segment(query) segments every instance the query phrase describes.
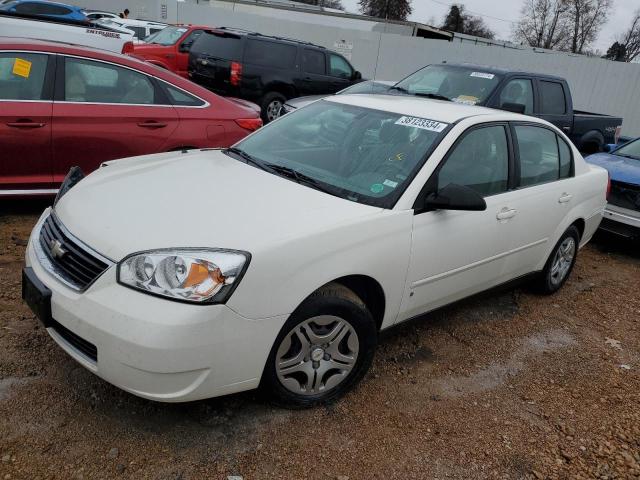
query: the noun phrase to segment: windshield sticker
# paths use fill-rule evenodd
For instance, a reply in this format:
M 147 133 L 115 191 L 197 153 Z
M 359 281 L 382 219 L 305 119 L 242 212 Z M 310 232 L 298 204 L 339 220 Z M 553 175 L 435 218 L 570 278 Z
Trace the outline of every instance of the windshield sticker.
M 24 78 L 29 78 L 32 62 L 20 58 L 16 58 L 13 66 L 12 73 L 17 76 L 20 76 Z
M 371 184 L 370 191 L 377 194 L 382 192 L 384 190 L 384 186 L 381 184 L 377 183 L 372 185 Z
M 398 184 L 399 183 L 388 179 L 385 179 L 383 183 L 383 185 L 385 185 L 392 188 L 396 188 Z
M 425 130 L 437 132 L 441 132 L 447 127 L 447 123 L 442 123 L 437 121 L 423 118 L 406 116 L 402 116 L 394 123 L 397 125 L 401 125 L 411 127 L 419 128 Z
M 477 97 L 466 95 L 461 95 L 457 97 L 452 99 L 453 102 L 468 105 L 476 105 L 479 99 Z
M 469 75 L 472 77 L 475 77 L 487 79 L 494 79 L 495 75 L 493 74 L 481 72 L 473 72 Z

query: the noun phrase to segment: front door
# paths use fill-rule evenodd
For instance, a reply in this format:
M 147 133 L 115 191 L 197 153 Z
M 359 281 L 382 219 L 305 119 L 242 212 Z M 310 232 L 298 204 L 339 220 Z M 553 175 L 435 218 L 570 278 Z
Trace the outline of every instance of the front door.
M 440 189 L 450 183 L 468 186 L 484 196 L 487 206 L 486 211 L 459 211 L 445 210 L 429 211 L 415 215 L 413 227 L 411 259 L 408 272 L 407 283 L 399 320 L 404 320 L 494 286 L 505 280 L 505 267 L 511 243 L 512 228 L 511 223 L 515 214 L 511 204 L 517 192 L 509 190 L 510 155 L 507 138 L 507 126 L 503 124 L 490 124 L 470 129 L 458 141 L 447 155 L 429 183 Z
M 161 152 L 179 123 L 175 109 L 169 105 L 162 105 L 161 96 L 150 77 L 140 72 L 108 63 L 72 57 L 59 59 L 58 77 L 65 79 L 57 94 L 63 98 L 54 102 L 53 149 L 53 167 L 54 181 L 61 182 L 71 166 L 80 166 L 86 174 L 94 170 L 104 161 L 145 154 Z
M 52 193 L 51 137 L 52 91 L 55 59 L 46 54 L 19 52 L 0 52 L 0 187 L 1 193 Z

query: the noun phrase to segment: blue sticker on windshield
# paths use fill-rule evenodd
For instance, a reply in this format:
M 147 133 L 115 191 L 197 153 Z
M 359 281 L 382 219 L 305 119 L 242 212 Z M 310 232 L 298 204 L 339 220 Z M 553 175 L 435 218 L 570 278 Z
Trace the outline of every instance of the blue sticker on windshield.
M 382 184 L 378 183 L 371 185 L 370 190 L 374 193 L 380 193 L 384 190 L 384 186 Z

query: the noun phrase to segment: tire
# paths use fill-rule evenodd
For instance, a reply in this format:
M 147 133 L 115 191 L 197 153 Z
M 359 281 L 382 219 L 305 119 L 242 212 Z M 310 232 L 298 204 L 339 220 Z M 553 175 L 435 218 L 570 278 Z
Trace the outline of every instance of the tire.
M 332 402 L 344 395 L 362 379 L 371 365 L 377 343 L 377 330 L 373 317 L 360 298 L 345 286 L 335 283 L 330 283 L 309 296 L 293 313 L 282 328 L 275 341 L 266 363 L 261 383 L 261 389 L 275 404 L 288 408 L 307 408 Z
M 554 247 L 539 277 L 535 282 L 533 286 L 538 293 L 545 294 L 553 294 L 561 288 L 569 277 L 577 259 L 578 247 L 580 239 L 580 234 L 577 228 L 572 224 L 563 234 Z M 569 260 L 568 256 L 569 252 L 571 255 Z
M 264 123 L 266 124 L 278 118 L 280 114 L 280 110 L 286 101 L 285 96 L 279 93 L 275 92 L 270 92 L 265 94 L 261 102 L 261 117 Z

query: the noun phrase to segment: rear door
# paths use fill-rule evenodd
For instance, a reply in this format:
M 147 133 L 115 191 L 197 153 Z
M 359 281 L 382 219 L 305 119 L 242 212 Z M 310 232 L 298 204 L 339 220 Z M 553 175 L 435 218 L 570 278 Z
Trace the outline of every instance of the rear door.
M 537 79 L 537 90 L 539 97 L 539 111 L 537 116 L 544 119 L 555 125 L 569 135 L 571 131 L 573 117 L 569 100 L 569 92 L 566 91 L 565 86 L 562 82 L 545 79 Z
M 327 73 L 327 59 L 324 51 L 307 47 L 301 48 L 301 70 L 300 74 L 296 76 L 295 84 L 300 96 L 325 94 L 331 90 L 330 85 L 332 80 Z
M 20 52 L 0 52 L 0 190 L 14 192 L 30 190 L 22 193 L 53 193 L 45 191 L 52 188 L 51 135 L 52 98 L 55 69 L 55 56 L 40 53 Z
M 69 56 L 59 56 L 56 91 L 53 109 L 53 169 L 54 181 L 58 182 L 62 180 L 71 166 L 78 165 L 87 173 L 95 169 L 104 161 L 138 155 L 161 152 L 179 123 L 177 112 L 167 101 L 166 95 L 150 76 L 138 71 L 111 63 Z

